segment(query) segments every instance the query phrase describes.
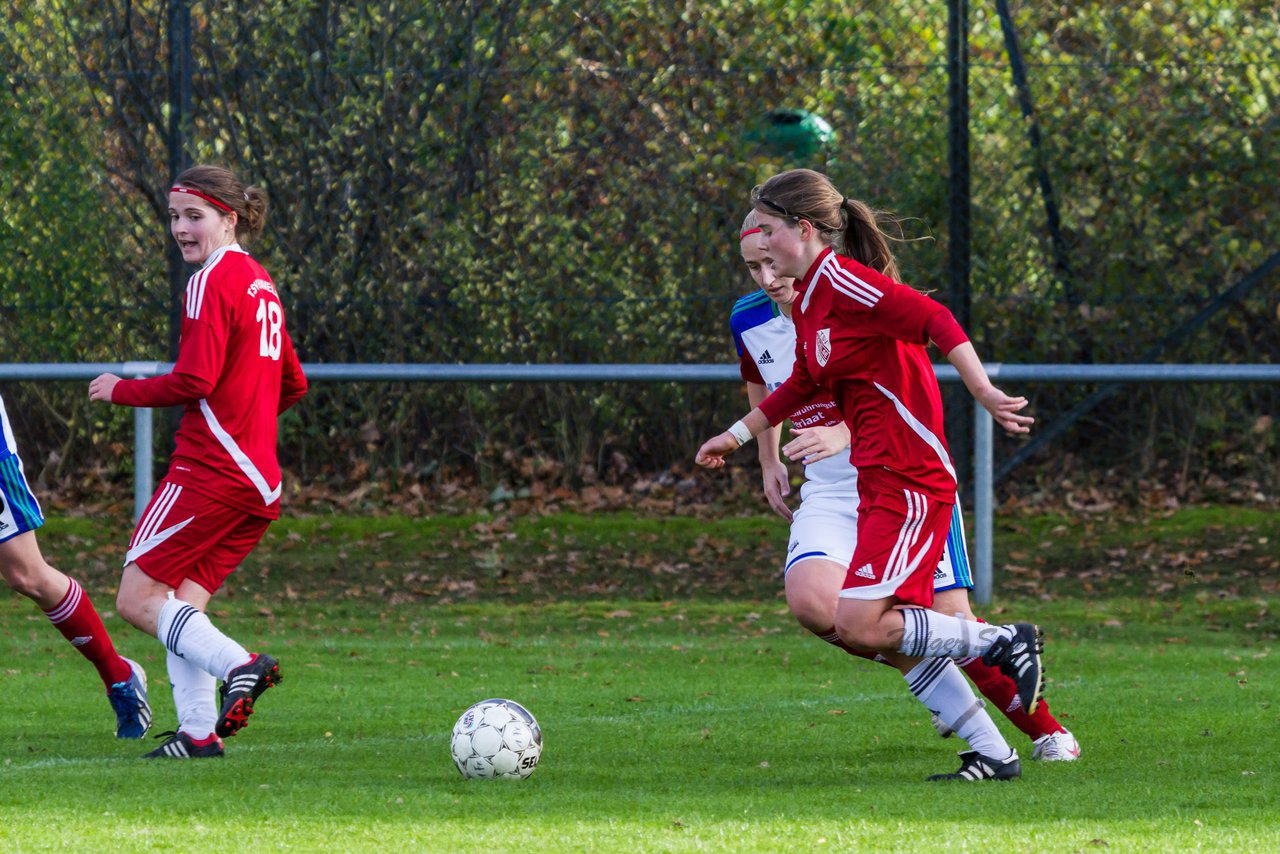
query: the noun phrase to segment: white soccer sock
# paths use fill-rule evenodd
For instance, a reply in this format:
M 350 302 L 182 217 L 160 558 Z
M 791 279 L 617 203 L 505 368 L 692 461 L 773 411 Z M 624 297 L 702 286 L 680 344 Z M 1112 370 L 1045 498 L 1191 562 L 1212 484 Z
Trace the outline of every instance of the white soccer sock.
M 217 680 L 214 676 L 170 651 L 166 660 L 168 673 L 172 688 L 179 729 L 198 741 L 213 734 L 218 711 L 215 697 Z
M 1012 750 L 955 664 L 949 658 L 930 658 L 923 661 L 905 675 L 909 688 L 920 701 L 969 744 L 970 748 L 991 759 L 1006 759 Z
M 904 622 L 904 631 L 899 651 L 911 657 L 938 657 L 961 658 L 982 656 L 998 638 L 1002 636 L 1013 638 L 1011 627 L 990 625 L 962 619 L 920 608 L 907 608 L 902 610 Z
M 157 636 L 167 649 L 194 665 L 225 681 L 231 669 L 249 662 L 252 657 L 243 647 L 217 629 L 206 616 L 188 603 L 176 598 L 170 598 L 161 609 L 157 625 Z

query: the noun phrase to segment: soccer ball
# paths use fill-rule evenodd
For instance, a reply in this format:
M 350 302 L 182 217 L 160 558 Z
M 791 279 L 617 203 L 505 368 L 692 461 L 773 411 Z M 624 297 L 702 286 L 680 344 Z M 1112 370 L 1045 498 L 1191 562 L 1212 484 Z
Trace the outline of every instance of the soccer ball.
M 478 702 L 464 712 L 453 728 L 450 745 L 452 757 L 461 774 L 468 779 L 484 779 L 501 778 L 522 779 L 531 775 L 537 766 L 542 748 L 542 735 L 538 723 L 528 710 L 512 700 L 495 698 Z

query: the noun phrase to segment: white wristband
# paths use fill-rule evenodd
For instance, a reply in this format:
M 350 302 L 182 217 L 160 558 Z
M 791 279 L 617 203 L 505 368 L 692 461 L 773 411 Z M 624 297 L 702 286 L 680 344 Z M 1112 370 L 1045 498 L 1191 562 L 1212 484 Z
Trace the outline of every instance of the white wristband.
M 740 446 L 744 445 L 750 441 L 753 437 L 750 431 L 742 420 L 738 420 L 726 430 L 737 440 Z

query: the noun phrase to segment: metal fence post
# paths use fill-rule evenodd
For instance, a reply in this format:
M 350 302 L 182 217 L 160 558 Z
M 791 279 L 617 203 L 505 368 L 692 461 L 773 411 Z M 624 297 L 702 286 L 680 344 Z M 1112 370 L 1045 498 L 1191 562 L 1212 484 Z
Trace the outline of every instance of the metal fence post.
M 974 532 L 975 602 L 980 605 L 988 605 L 992 602 L 994 585 L 993 570 L 993 520 L 994 516 L 993 467 L 993 418 L 981 404 L 974 400 Z
M 134 410 L 135 439 L 134 458 L 135 465 L 134 480 L 134 504 L 133 521 L 137 523 L 153 492 L 153 409 L 140 407 Z
M 139 407 L 134 410 L 134 498 L 133 521 L 138 522 L 154 491 L 154 461 L 153 456 L 154 412 L 152 408 Z M 158 362 L 125 362 L 120 373 L 124 376 L 135 379 L 148 378 L 162 373 L 167 367 Z
M 971 331 L 971 247 L 972 205 L 969 49 L 969 0 L 948 0 L 947 42 L 948 152 L 949 170 L 947 184 L 949 211 L 947 238 L 947 275 L 949 283 L 948 306 L 962 328 Z M 963 386 L 946 390 L 945 406 L 958 416 L 947 420 L 946 427 L 959 478 L 963 484 L 974 476 L 969 469 L 974 440 L 968 419 L 963 416 L 964 402 L 968 396 Z

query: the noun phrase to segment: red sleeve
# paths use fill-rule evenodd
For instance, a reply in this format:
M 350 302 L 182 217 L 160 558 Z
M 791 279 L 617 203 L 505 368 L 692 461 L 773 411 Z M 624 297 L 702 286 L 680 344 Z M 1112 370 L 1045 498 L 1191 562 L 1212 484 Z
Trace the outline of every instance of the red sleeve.
M 802 341 L 802 336 L 797 333 L 793 371 L 787 380 L 762 401 L 759 407 L 769 420 L 771 425 L 777 425 L 812 401 L 819 389 L 807 369 L 807 353 Z
M 933 340 L 945 354 L 969 339 L 950 311 L 940 303 L 924 294 L 852 259 L 840 257 L 841 266 L 853 273 L 860 282 L 867 282 L 884 293 L 867 309 L 862 308 L 867 304 L 856 299 L 847 300 L 844 304 L 866 318 L 878 333 L 912 343 L 925 344 Z
M 750 353 L 744 349 L 740 356 L 739 365 L 741 378 L 745 382 L 767 385 L 760 372 L 759 367 Z
M 278 413 L 282 413 L 288 409 L 305 395 L 308 389 L 308 383 L 287 331 L 283 332 L 281 391 Z
M 171 373 L 153 378 L 122 380 L 113 389 L 111 403 L 139 407 L 163 407 L 187 404 L 207 397 L 214 387 L 223 369 L 230 327 L 229 308 L 220 288 L 208 286 L 196 318 L 183 317 L 178 358 Z
M 771 425 L 779 424 L 812 400 L 814 395 L 813 391 L 801 391 L 796 387 L 804 383 L 792 384 L 795 374 L 763 400 L 759 407 L 769 420 Z
M 928 336 L 940 349 L 944 356 L 948 354 L 956 347 L 968 341 L 967 335 L 956 320 L 953 315 L 946 307 L 939 304 L 939 310 L 934 313 L 926 324 L 925 331 Z

